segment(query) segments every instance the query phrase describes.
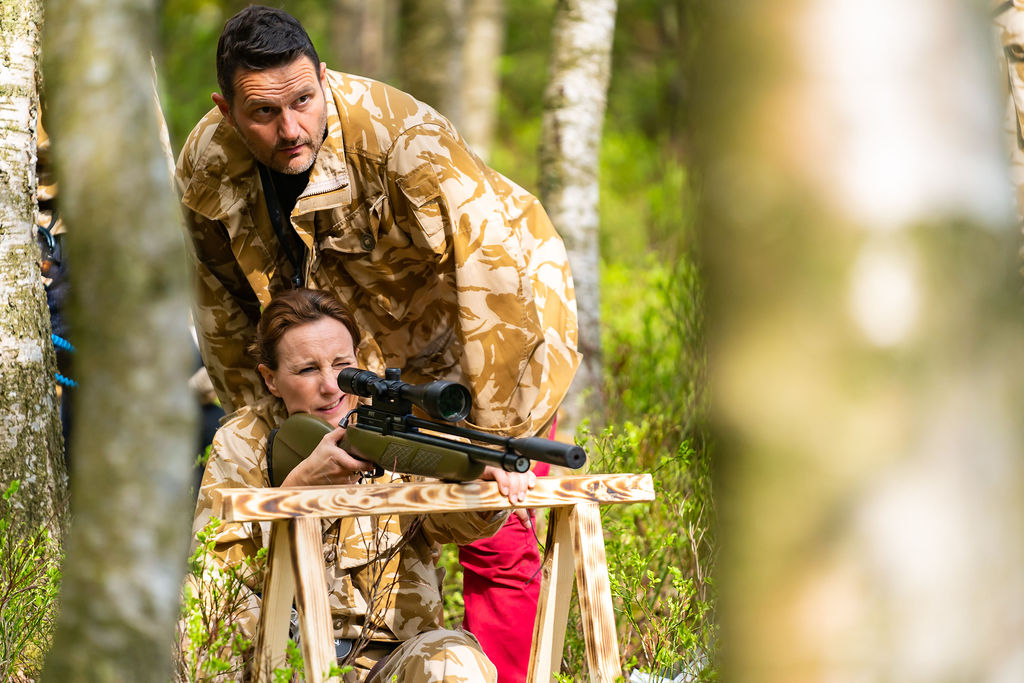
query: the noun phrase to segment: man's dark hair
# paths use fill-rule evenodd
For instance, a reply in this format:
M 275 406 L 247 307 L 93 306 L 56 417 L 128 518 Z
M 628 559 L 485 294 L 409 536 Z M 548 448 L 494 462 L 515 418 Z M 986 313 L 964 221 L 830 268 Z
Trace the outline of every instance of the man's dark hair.
M 239 12 L 227 21 L 218 42 L 216 62 L 218 84 L 222 94 L 229 103 L 234 99 L 234 77 L 239 69 L 252 70 L 261 70 L 283 66 L 302 56 L 308 57 L 319 72 L 320 60 L 309 36 L 299 21 L 284 11 L 274 8 L 253 5 Z

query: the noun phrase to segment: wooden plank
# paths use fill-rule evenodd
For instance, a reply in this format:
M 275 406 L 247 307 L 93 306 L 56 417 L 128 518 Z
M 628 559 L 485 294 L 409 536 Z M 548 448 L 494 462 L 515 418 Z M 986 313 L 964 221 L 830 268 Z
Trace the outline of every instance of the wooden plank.
M 302 652 L 305 663 L 305 680 L 309 683 L 325 683 L 327 671 L 336 659 L 324 564 L 321 525 L 319 518 L 306 517 L 290 521 L 292 534 L 292 565 L 296 579 L 296 605 L 300 630 Z
M 584 629 L 586 657 L 591 681 L 598 683 L 612 683 L 622 675 L 620 667 L 614 616 L 601 522 L 599 504 L 585 503 L 576 506 L 571 513 L 577 587 Z
M 560 669 L 573 582 L 574 556 L 570 519 L 571 507 L 558 507 L 551 510 L 548 528 L 537 614 L 534 629 L 527 680 L 531 683 L 548 683 Z
M 652 477 L 648 474 L 606 474 L 540 478 L 521 504 L 514 506 L 501 495 L 495 482 L 472 482 L 457 484 L 436 482 L 251 489 L 221 489 L 214 494 L 213 514 L 225 521 L 256 521 L 308 516 L 333 518 L 366 515 L 408 514 L 505 509 L 513 507 L 532 508 L 568 506 L 583 502 L 609 504 L 653 501 L 655 496 Z
M 295 593 L 295 579 L 291 560 L 292 550 L 289 529 L 291 520 L 275 521 L 272 527 L 267 568 L 255 647 L 254 677 L 256 681 L 272 681 L 272 671 L 285 665 L 288 634 L 291 609 Z

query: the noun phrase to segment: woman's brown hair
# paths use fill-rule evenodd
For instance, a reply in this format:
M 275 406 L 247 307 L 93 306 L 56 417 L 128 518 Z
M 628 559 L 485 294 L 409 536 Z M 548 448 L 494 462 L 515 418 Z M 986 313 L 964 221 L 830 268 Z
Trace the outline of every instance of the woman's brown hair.
M 332 318 L 343 324 L 347 328 L 353 339 L 353 347 L 357 347 L 360 340 L 359 332 L 352 315 L 349 310 L 332 295 L 326 292 L 304 288 L 286 291 L 276 296 L 264 310 L 258 324 L 256 337 L 250 348 L 258 363 L 265 365 L 272 370 L 277 370 L 277 346 L 284 334 L 290 329 L 303 324 L 315 322 L 323 318 Z

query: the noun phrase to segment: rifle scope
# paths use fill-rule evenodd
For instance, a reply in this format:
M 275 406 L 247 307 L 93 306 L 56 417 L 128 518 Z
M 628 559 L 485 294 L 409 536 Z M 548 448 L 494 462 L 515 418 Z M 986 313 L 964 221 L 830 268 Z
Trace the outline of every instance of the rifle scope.
M 458 422 L 467 418 L 472 407 L 471 396 L 467 388 L 457 383 L 441 380 L 415 385 L 401 381 L 399 368 L 387 368 L 383 378 L 370 371 L 353 368 L 344 368 L 338 376 L 339 387 L 346 393 L 373 398 L 373 408 L 396 415 L 405 415 L 409 413 L 409 403 L 421 408 L 431 417 L 448 422 Z

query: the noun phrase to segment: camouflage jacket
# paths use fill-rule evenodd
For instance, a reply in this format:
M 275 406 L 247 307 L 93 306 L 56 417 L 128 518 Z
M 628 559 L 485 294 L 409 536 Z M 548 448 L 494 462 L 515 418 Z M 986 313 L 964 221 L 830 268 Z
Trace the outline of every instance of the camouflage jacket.
M 323 520 L 323 552 L 335 638 L 357 638 L 366 627 L 370 629 L 366 636 L 375 640 L 407 640 L 418 633 L 441 626 L 443 617 L 438 575 L 434 560 L 437 544 L 450 542 L 462 544 L 495 534 L 509 514 L 502 512 L 437 514 L 417 517 L 381 516 Z M 202 529 L 211 519 L 213 492 L 219 488 L 270 487 L 265 458 L 269 433 L 287 417 L 282 402 L 270 395 L 230 416 L 216 433 L 201 487 L 194 519 L 193 535 Z M 269 523 L 221 523 L 214 537 L 214 552 L 219 562 L 239 567 L 244 557 L 253 557 L 269 539 Z M 250 638 L 257 622 L 259 601 L 255 593 L 262 589 L 262 576 L 252 575 L 247 581 L 253 593 L 247 596 L 247 612 L 240 621 Z M 385 474 L 390 479 L 398 479 L 400 475 Z
M 327 136 L 291 216 L 291 225 L 307 250 L 304 271 L 306 286 L 330 290 L 352 308 L 365 337 L 357 352 L 361 365 L 380 374 L 385 367 L 401 367 L 405 381 L 453 380 L 469 386 L 475 406 L 469 420 L 476 428 L 516 435 L 537 433 L 555 414 L 579 363 L 575 298 L 565 248 L 537 199 L 481 162 L 444 117 L 406 94 L 375 81 L 329 71 L 326 78 Z M 203 356 L 225 407 L 248 404 L 265 391 L 246 351 L 263 305 L 288 286 L 292 271 L 270 223 L 255 161 L 238 134 L 214 108 L 198 123 L 181 151 L 176 174 L 193 252 L 197 289 L 196 320 Z

